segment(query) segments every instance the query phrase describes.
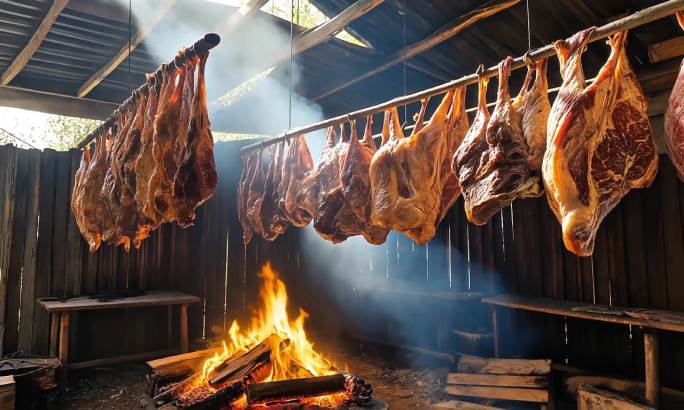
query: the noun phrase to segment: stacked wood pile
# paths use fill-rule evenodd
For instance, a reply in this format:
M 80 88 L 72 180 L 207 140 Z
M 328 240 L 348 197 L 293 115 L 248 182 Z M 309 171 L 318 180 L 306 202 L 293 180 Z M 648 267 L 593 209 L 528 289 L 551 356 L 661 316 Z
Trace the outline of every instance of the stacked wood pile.
M 544 405 L 551 401 L 549 377 L 551 370 L 551 360 L 499 359 L 492 359 L 473 356 L 464 356 L 458 361 L 457 372 L 448 374 L 445 392 L 451 395 L 496 400 L 509 400 L 540 403 Z M 469 408 L 467 407 L 450 407 L 454 408 Z

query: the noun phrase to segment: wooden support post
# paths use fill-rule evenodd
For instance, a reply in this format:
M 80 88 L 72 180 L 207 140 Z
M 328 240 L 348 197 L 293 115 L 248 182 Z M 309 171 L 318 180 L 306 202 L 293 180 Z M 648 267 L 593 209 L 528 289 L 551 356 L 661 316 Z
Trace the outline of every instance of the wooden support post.
M 653 329 L 645 329 L 644 334 L 645 368 L 645 381 L 646 387 L 645 391 L 646 401 L 648 405 L 655 408 L 659 408 L 660 390 L 659 367 L 659 344 L 657 330 Z
M 189 351 L 188 332 L 188 305 L 183 303 L 180 307 L 180 347 L 181 353 L 185 353 Z
M 173 305 L 168 305 L 167 308 L 167 348 L 171 348 L 173 343 L 172 338 L 172 325 L 173 309 Z
M 501 354 L 500 345 L 499 330 L 496 306 L 492 305 L 491 307 L 492 321 L 492 335 L 494 346 L 494 356 L 498 358 Z
M 60 315 L 59 334 L 59 357 L 64 367 L 68 362 L 69 323 L 70 317 L 70 313 L 66 312 L 62 312 Z
M 50 356 L 54 357 L 57 355 L 58 347 L 59 324 L 61 313 L 54 313 L 49 316 L 51 316 L 50 333 L 50 337 L 49 352 Z

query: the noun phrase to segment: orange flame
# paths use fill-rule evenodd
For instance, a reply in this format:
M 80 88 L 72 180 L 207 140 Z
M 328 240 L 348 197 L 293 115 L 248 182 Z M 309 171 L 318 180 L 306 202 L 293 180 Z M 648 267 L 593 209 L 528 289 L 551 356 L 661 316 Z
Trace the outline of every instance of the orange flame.
M 288 297 L 285 284 L 271 266 L 269 261 L 263 267 L 259 275 L 262 281 L 260 292 L 261 305 L 255 312 L 248 327 L 242 329 L 237 321 L 233 321 L 228 331 L 228 339 L 223 342 L 223 351 L 206 360 L 203 365 L 196 386 L 211 387 L 208 382 L 211 372 L 228 358 L 248 351 L 274 334 L 278 335 L 280 340 L 273 338 L 271 358 L 270 374 L 262 382 L 286 380 L 305 377 L 330 375 L 338 372 L 333 363 L 314 350 L 314 345 L 307 337 L 304 324 L 309 314 L 300 308 L 299 314 L 294 320 L 290 319 L 287 311 Z M 340 395 L 318 397 L 316 403 L 332 405 L 338 400 Z M 286 340 L 290 343 L 279 343 Z M 321 399 L 328 403 L 320 403 Z

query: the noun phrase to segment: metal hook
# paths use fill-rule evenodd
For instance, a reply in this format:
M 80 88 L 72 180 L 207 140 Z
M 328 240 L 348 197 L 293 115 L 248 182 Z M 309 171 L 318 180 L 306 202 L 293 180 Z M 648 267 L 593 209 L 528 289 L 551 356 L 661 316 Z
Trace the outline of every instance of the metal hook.
M 482 64 L 481 63 L 478 67 L 478 68 L 476 71 L 477 76 L 479 77 L 483 77 L 485 72 L 485 66 Z
M 529 49 L 523 56 L 523 61 L 529 66 L 534 66 L 534 61 L 531 56 L 531 52 Z

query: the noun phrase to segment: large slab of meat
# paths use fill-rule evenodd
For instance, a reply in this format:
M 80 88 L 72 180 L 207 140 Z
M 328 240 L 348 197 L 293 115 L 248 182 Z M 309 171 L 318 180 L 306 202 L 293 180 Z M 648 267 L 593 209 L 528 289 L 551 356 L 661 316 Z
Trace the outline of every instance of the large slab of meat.
M 279 195 L 278 206 L 285 217 L 289 220 L 291 224 L 297 227 L 303 227 L 310 223 L 313 218 L 313 214 L 299 205 L 296 200 L 297 194 L 300 190 L 303 182 L 313 170 L 313 160 L 303 135 L 298 135 L 290 141 L 283 164 L 283 177 L 279 189 Z
M 566 41 L 557 41 L 556 48 L 562 71 L 563 83 L 552 107 L 548 123 L 547 149 L 543 161 L 543 174 L 549 204 L 561 223 L 565 246 L 579 256 L 592 255 L 595 236 L 601 221 L 630 189 L 648 187 L 657 173 L 658 159 L 647 114 L 646 100 L 625 53 L 626 32 L 619 33 L 610 38 L 611 54 L 592 84 L 586 87 L 581 61 L 581 56 L 594 27 L 578 33 Z
M 332 126 L 327 129 L 326 143 L 316 168 L 316 184 L 318 188 L 318 195 L 316 209 L 314 216 L 314 227 L 320 236 L 334 243 L 339 243 L 345 240 L 349 235 L 340 229 L 340 223 L 350 231 L 349 221 L 339 221 L 339 213 L 345 204 L 342 195 L 342 184 L 340 176 L 342 167 L 347 153 L 348 144 L 345 140 L 344 132 L 340 133 L 339 140 Z
M 665 138 L 666 144 L 670 158 L 675 166 L 679 179 L 684 182 L 684 60 L 680 66 L 680 68 L 677 79 L 670 96 L 664 118 L 665 128 Z M 679 25 L 684 29 L 684 13 L 680 12 L 676 14 Z
M 189 120 L 184 129 L 180 129 L 179 133 L 185 131 L 185 139 L 177 139 L 176 159 L 177 171 L 174 178 L 173 193 L 173 203 L 178 223 L 182 228 L 191 225 L 195 218 L 195 209 L 213 196 L 218 181 L 213 151 L 213 138 L 210 127 L 206 98 L 205 70 L 207 54 L 194 58 L 185 65 L 189 67 L 186 83 L 186 87 L 194 87 L 189 90 L 183 89 L 183 105 L 190 105 Z M 196 85 L 191 81 L 197 69 L 197 80 Z M 181 115 L 180 122 L 185 125 L 187 120 Z M 181 149 L 179 142 L 183 144 Z
M 523 109 L 527 109 L 523 97 L 516 98 L 517 104 L 510 97 L 508 82 L 513 58 L 508 57 L 498 65 L 499 83 L 495 108 L 491 117 L 486 104 L 487 78 L 480 76 L 478 83 L 478 110 L 474 121 L 466 137 L 454 156 L 452 164 L 454 173 L 458 176 L 464 198 L 464 203 L 467 219 L 476 225 L 483 225 L 499 210 L 509 205 L 517 198 L 534 197 L 540 196 L 543 190 L 539 173 L 529 168 L 532 162 L 530 152 L 523 127 Z M 544 115 L 535 109 L 533 115 Z
M 387 142 L 380 147 L 373 157 L 370 167 L 371 193 L 372 202 L 371 223 L 401 232 L 420 244 L 427 243 L 435 234 L 437 224 L 445 212 L 446 205 L 442 206 L 443 187 L 449 185 L 444 181 L 452 176 L 445 170 L 445 163 L 452 153 L 448 143 L 447 132 L 447 122 L 455 93 L 452 89 L 446 94 L 427 125 L 423 126 L 423 122 L 427 101 L 423 101 L 414 130 L 408 138 L 403 135 L 396 107 L 385 112 L 384 134 L 388 135 Z M 453 195 L 446 195 L 445 204 L 454 201 Z M 462 113 L 460 108 L 454 111 L 454 115 Z
M 176 139 L 179 134 L 179 128 L 185 128 L 179 124 L 179 120 L 183 106 L 183 89 L 185 82 L 186 72 L 185 68 L 174 68 L 170 73 L 166 73 L 162 87 L 162 95 L 155 120 L 152 147 L 152 154 L 155 165 L 149 182 L 147 206 L 153 206 L 156 212 L 160 215 L 165 223 L 176 220 L 176 214 L 173 204 L 173 197 L 174 177 L 178 169 L 174 153 Z
M 72 209 L 80 229 L 94 252 L 103 240 L 114 245 L 123 245 L 128 252 L 131 246 L 137 247 L 161 223 L 176 220 L 183 227 L 190 225 L 195 218 L 195 209 L 213 195 L 217 181 L 213 152 L 213 141 L 208 118 L 204 69 L 207 55 L 189 57 L 181 67 L 161 66 L 160 75 L 148 75 L 146 90 L 135 92 L 133 102 L 122 111 L 116 111 L 113 132 L 106 130 L 97 142 L 92 159 L 89 148 L 84 149 L 82 166 L 76 174 L 72 202 Z
M 352 133 L 343 165 L 341 169 L 342 195 L 345 205 L 341 214 L 350 220 L 356 222 L 354 230 L 360 232 L 369 243 L 378 245 L 384 243 L 390 230 L 371 222 L 371 187 L 369 171 L 371 160 L 377 149 L 373 139 L 372 126 L 372 116 L 367 116 L 363 138 L 360 142 L 356 134 L 356 123 L 352 122 Z M 351 229 L 348 233 L 354 233 Z M 353 215 L 348 215 L 349 211 Z

